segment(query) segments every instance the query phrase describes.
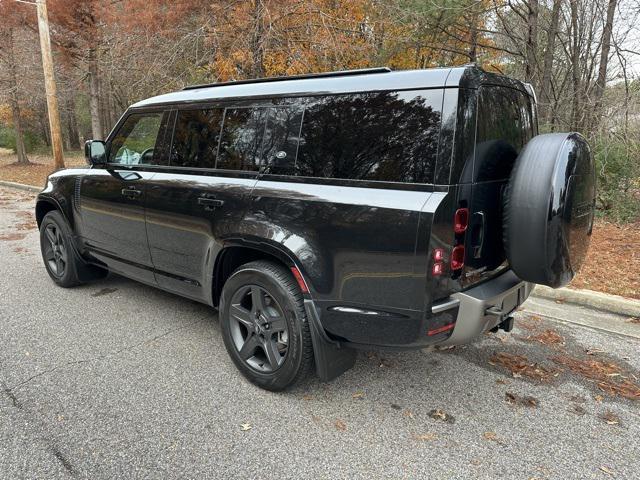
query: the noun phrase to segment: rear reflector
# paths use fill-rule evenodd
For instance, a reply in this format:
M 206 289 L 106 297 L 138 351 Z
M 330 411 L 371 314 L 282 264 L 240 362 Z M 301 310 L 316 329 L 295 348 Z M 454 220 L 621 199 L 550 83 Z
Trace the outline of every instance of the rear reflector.
M 297 267 L 293 266 L 295 267 L 291 267 L 291 271 L 295 278 L 303 294 L 304 293 L 309 293 L 309 291 L 305 281 L 304 280 L 300 272 Z
M 432 330 L 428 330 L 427 335 L 430 336 L 445 332 L 454 328 L 455 324 L 456 323 L 452 323 L 437 328 Z
M 433 264 L 432 270 L 432 274 L 433 276 L 437 276 L 441 275 L 444 271 L 444 263 L 442 262 L 437 262 Z
M 457 234 L 461 234 L 465 232 L 467 228 L 469 219 L 469 212 L 468 208 L 461 208 L 456 211 L 454 217 L 454 232 Z
M 451 253 L 451 257 L 450 264 L 452 270 L 458 270 L 464 267 L 465 249 L 464 245 L 459 245 L 454 247 Z

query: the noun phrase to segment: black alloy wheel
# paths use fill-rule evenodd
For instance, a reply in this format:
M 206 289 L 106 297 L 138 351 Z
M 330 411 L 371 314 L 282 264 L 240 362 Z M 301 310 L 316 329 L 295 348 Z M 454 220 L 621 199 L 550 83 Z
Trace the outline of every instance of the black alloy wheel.
M 68 258 L 68 252 L 63 241 L 61 229 L 54 223 L 48 223 L 44 229 L 45 237 L 46 240 L 42 246 L 44 258 L 52 275 L 58 278 L 62 278 L 64 275 L 69 261 Z
M 306 377 L 313 367 L 313 348 L 309 324 L 304 307 L 304 299 L 299 286 L 290 271 L 284 266 L 275 262 L 263 260 L 248 263 L 237 268 L 226 281 L 222 290 L 219 308 L 219 318 L 225 347 L 235 365 L 248 380 L 262 388 L 274 391 L 283 390 Z
M 280 367 L 286 359 L 288 348 L 289 331 L 282 307 L 266 289 L 256 285 L 248 285 L 240 288 L 233 295 L 229 312 L 231 336 L 241 359 L 250 367 L 260 372 L 272 373 Z

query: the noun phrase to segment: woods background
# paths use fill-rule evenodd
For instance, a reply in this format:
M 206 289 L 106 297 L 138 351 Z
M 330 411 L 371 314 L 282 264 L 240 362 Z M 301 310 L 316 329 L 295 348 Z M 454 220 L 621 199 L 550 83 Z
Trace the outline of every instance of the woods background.
M 597 162 L 599 213 L 618 222 L 637 222 L 640 215 L 640 4 L 637 0 L 306 0 L 252 0 L 230 1 L 198 0 L 47 0 L 65 148 L 69 151 L 79 149 L 85 139 L 103 139 L 128 105 L 143 98 L 177 89 L 189 84 L 377 66 L 406 69 L 459 65 L 475 61 L 485 69 L 510 75 L 533 84 L 538 96 L 540 132 L 578 130 L 590 139 Z M 31 154 L 46 151 L 50 141 L 35 9 L 28 1 L 0 0 L 0 146 L 14 150 L 18 162 L 27 163 Z

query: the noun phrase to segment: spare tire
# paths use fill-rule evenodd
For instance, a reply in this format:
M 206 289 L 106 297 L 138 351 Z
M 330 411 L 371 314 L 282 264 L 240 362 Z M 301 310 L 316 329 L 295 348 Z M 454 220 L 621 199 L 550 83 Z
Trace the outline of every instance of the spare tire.
M 510 266 L 517 276 L 523 280 L 556 288 L 567 285 L 579 270 L 585 258 L 592 230 L 595 204 L 595 173 L 593 160 L 587 141 L 579 133 L 556 133 L 536 136 L 527 143 L 516 160 L 504 198 L 503 238 L 506 253 Z

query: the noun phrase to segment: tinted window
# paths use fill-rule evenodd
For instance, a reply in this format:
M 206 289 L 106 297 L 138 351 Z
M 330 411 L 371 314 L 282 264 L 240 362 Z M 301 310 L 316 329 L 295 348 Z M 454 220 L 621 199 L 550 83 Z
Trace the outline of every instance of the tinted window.
M 163 113 L 159 113 L 137 114 L 129 115 L 112 140 L 110 145 L 109 162 L 124 165 L 151 164 L 157 163 L 154 158 L 158 159 L 154 151 L 160 130 Z
M 305 110 L 296 166 L 297 175 L 318 177 L 427 183 L 432 181 L 437 152 L 442 98 L 442 90 L 419 92 L 388 92 L 327 96 L 309 105 Z
M 279 107 L 275 108 L 270 108 L 263 140 L 263 156 L 266 161 L 271 167 L 270 172 L 275 174 L 290 175 L 294 174 L 294 168 L 299 139 L 301 124 L 303 116 L 303 111 L 301 107 Z
M 534 135 L 534 127 L 530 101 L 526 94 L 517 90 L 505 87 L 483 87 L 480 91 L 478 106 L 474 174 L 474 181 L 496 180 L 508 178 L 518 154 L 522 148 Z
M 186 110 L 177 112 L 177 116 L 169 164 L 177 166 L 201 168 L 214 168 L 216 164 L 216 158 L 219 136 L 224 109 L 216 109 Z
M 226 110 L 221 141 L 217 168 L 221 169 L 244 170 L 257 170 L 264 162 L 262 151 L 262 140 L 264 131 L 265 117 L 267 113 L 267 108 L 235 108 Z

